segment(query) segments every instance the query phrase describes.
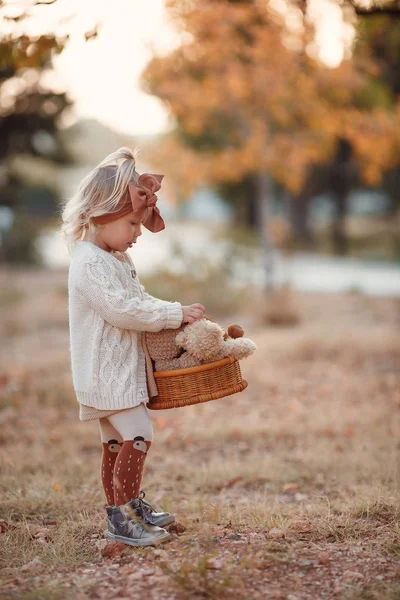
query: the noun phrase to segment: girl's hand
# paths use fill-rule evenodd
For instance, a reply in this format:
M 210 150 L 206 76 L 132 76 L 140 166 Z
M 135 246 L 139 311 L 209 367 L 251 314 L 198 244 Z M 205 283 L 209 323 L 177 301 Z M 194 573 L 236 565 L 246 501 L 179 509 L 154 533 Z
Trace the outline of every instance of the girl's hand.
M 196 303 L 188 306 L 183 306 L 183 323 L 192 323 L 197 320 L 199 320 L 204 317 L 205 310 L 204 306 L 200 303 Z

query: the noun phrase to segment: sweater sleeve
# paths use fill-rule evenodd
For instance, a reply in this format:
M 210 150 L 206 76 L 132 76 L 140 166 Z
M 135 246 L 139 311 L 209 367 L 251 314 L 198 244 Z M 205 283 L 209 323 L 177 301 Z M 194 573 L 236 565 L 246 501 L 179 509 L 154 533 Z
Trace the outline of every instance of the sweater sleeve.
M 141 289 L 143 293 L 145 299 L 149 301 L 154 303 L 158 303 L 170 305 L 172 303 L 169 301 L 162 300 L 147 293 L 143 285 L 139 283 Z
M 153 296 L 149 294 L 145 291 L 145 288 L 140 282 L 138 278 L 138 282 L 142 292 L 145 299 L 151 302 L 160 303 L 170 305 L 171 303 L 170 301 L 166 301 Z M 129 254 L 126 251 L 125 255 L 127 260 L 132 268 L 135 268 L 134 264 Z
M 116 272 L 105 260 L 98 256 L 94 256 L 82 265 L 82 271 L 77 284 L 77 289 L 80 294 L 97 313 L 106 321 L 112 325 L 124 329 L 130 329 L 140 331 L 150 331 L 155 332 L 165 329 L 175 329 L 179 327 L 183 319 L 183 310 L 180 302 L 166 303 L 154 303 L 149 300 L 131 296 Z

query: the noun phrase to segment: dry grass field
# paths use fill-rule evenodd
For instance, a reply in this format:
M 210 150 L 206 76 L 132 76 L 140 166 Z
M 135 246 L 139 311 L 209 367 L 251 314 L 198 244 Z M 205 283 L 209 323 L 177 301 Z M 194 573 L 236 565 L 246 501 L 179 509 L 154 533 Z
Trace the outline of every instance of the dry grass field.
M 243 393 L 201 405 L 166 411 L 151 411 L 155 437 L 145 468 L 142 487 L 149 502 L 174 513 L 178 522 L 170 527 L 173 540 L 157 548 L 137 549 L 103 540 L 106 502 L 100 480 L 101 447 L 97 422 L 80 423 L 69 370 L 69 347 L 65 272 L 36 271 L 0 272 L 2 315 L 0 437 L 1 483 L 0 546 L 0 597 L 4 599 L 39 600 L 127 599 L 178 600 L 182 599 L 393 600 L 400 599 L 400 348 L 399 343 L 400 301 L 352 294 L 337 296 L 293 294 L 292 302 L 299 320 L 291 326 L 263 325 L 260 298 L 244 312 L 228 318 L 220 316 L 221 325 L 239 322 L 258 346 L 257 353 L 240 364 L 249 385 Z

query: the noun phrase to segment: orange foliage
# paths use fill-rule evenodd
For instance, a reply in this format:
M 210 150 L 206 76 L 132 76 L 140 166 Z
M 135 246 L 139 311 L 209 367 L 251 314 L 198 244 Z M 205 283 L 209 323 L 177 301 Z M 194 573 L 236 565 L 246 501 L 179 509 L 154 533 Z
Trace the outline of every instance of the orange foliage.
M 304 49 L 311 38 L 310 27 L 304 29 L 300 51 L 290 48 L 282 42 L 287 32 L 284 21 L 266 3 L 250 4 L 208 0 L 167 0 L 167 7 L 174 22 L 182 33 L 182 45 L 166 56 L 154 57 L 142 75 L 143 86 L 165 102 L 176 120 L 177 131 L 167 136 L 154 154 L 155 164 L 166 170 L 179 186 L 179 194 L 186 195 L 198 184 L 238 181 L 249 173 L 264 170 L 270 173 L 290 191 L 296 193 L 301 189 L 309 164 L 329 159 L 338 136 L 346 137 L 353 143 L 363 178 L 370 183 L 378 183 L 384 170 L 398 161 L 400 142 L 400 108 L 392 116 L 380 110 L 357 110 L 353 105 L 353 94 L 361 92 L 366 82 L 364 76 L 349 59 L 333 70 L 325 67 L 309 56 Z

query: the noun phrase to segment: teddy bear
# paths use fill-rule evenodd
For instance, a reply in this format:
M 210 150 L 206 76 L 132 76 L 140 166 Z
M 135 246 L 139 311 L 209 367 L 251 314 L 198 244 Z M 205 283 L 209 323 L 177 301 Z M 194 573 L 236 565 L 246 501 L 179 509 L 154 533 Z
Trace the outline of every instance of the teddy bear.
M 243 337 L 244 331 L 240 326 L 235 324 L 228 327 L 228 332 L 225 332 L 219 324 L 205 317 L 193 323 L 181 325 L 178 329 L 165 329 L 158 332 L 145 332 L 145 340 L 150 356 L 153 361 L 155 371 L 166 371 L 192 367 L 230 357 L 241 359 L 245 358 L 252 354 L 257 348 L 256 344 L 248 338 Z

